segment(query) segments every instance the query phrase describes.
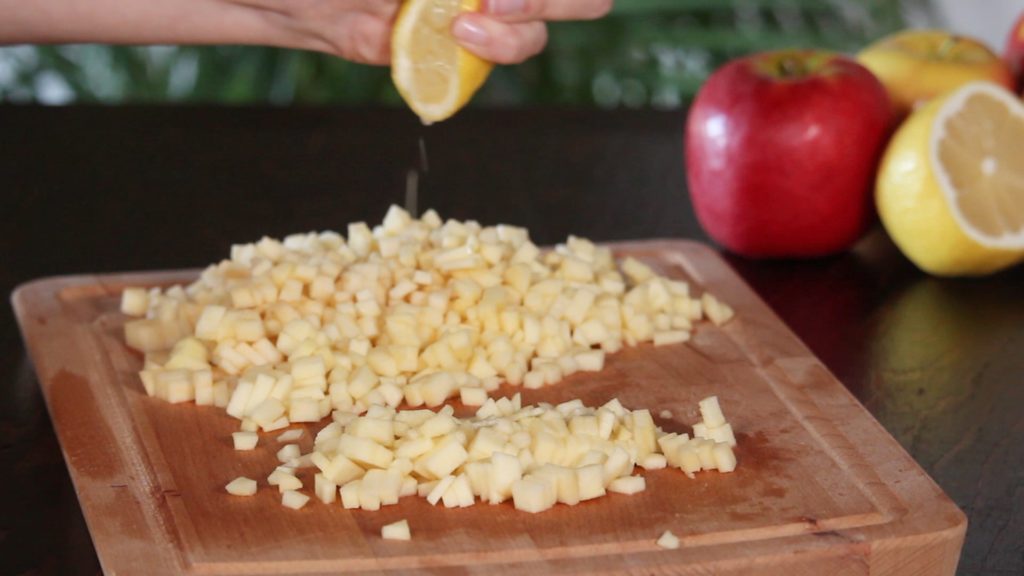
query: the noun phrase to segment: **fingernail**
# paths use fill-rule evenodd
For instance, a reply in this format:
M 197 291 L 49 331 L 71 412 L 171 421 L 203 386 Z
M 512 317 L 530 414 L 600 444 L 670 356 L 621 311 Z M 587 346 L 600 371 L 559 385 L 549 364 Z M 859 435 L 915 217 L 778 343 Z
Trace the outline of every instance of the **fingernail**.
M 465 43 L 477 45 L 481 45 L 485 44 L 489 41 L 490 37 L 489 33 L 480 25 L 466 18 L 460 18 L 455 21 L 452 30 L 452 34 L 459 40 Z
M 487 12 L 495 14 L 514 14 L 523 12 L 525 9 L 525 0 L 488 0 L 487 5 Z

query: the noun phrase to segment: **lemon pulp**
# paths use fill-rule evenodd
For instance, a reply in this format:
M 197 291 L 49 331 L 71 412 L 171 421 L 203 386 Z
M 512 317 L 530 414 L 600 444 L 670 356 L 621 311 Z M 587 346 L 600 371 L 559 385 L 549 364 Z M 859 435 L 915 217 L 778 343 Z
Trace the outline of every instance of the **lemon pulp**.
M 478 10 L 480 0 L 406 0 L 397 17 L 392 36 L 392 77 L 399 92 L 412 110 L 427 124 L 446 119 L 463 107 L 487 78 L 493 65 L 461 47 L 450 34 L 451 21 L 462 11 Z
M 1005 268 L 1024 259 L 1024 106 L 1014 95 L 994 83 L 977 82 L 969 84 L 915 111 L 895 134 L 886 151 L 879 171 L 876 198 L 881 220 L 895 243 L 919 268 L 937 275 L 983 275 Z
M 935 141 L 935 152 L 938 164 L 944 168 L 940 173 L 940 180 L 944 176 L 944 190 L 967 226 L 967 231 L 980 242 L 1012 247 L 1024 241 L 1024 115 L 1013 111 L 1009 103 L 987 92 L 968 93 L 959 107 L 952 107 L 942 120 L 941 131 Z

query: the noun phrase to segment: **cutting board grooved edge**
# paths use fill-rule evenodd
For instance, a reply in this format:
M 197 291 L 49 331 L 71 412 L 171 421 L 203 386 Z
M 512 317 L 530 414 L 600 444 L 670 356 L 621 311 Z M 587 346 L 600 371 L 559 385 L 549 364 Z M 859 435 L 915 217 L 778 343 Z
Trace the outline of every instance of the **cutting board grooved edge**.
M 777 397 L 782 401 L 793 416 L 808 432 L 835 463 L 851 474 L 857 480 L 856 485 L 863 495 L 877 507 L 884 517 L 883 522 L 892 520 L 907 510 L 896 496 L 884 488 L 884 484 L 877 476 L 867 479 L 863 478 L 864 471 L 854 467 L 841 455 L 833 444 L 825 441 L 823 432 L 807 418 L 804 411 L 796 409 L 794 396 L 799 395 L 802 401 L 814 406 L 819 413 L 823 411 L 821 405 L 814 401 L 812 393 L 795 384 L 788 374 L 776 362 L 766 365 L 760 361 L 757 354 L 750 350 L 745 339 L 731 338 L 751 363 L 762 368 L 761 372 Z M 760 309 L 758 313 L 770 316 L 781 324 L 781 319 L 747 286 L 743 283 L 736 272 L 724 262 L 719 262 L 719 267 L 739 289 L 747 293 L 744 299 Z M 684 258 L 678 252 L 672 252 L 668 258 L 684 269 L 687 274 L 704 285 L 708 284 L 704 274 L 697 268 L 692 259 Z M 857 451 L 842 433 L 834 433 L 829 435 L 832 441 L 842 443 L 845 450 Z M 834 378 L 830 371 L 816 359 L 804 343 L 798 342 L 815 366 Z M 781 372 L 784 379 L 794 385 L 787 387 L 780 384 L 773 374 L 776 370 Z M 709 256 L 710 249 L 700 245 L 701 257 Z M 881 488 L 884 495 L 869 489 L 869 484 L 875 484 Z M 835 425 L 827 422 L 822 424 L 835 432 Z M 744 318 L 735 318 L 735 322 L 743 322 Z
M 184 544 L 177 531 L 177 525 L 168 515 L 167 510 L 160 508 L 153 496 L 162 492 L 155 468 L 149 461 L 150 455 L 141 445 L 140 437 L 134 433 L 126 433 L 118 435 L 121 440 L 110 448 L 116 450 L 125 466 L 123 473 L 133 478 L 136 482 L 128 482 L 126 487 L 131 491 L 140 507 L 151 512 L 142 516 L 151 530 L 166 537 L 153 544 L 163 552 L 162 557 L 173 561 L 179 571 L 189 565 L 179 549 L 173 546 L 173 542 Z M 105 416 L 114 415 L 114 421 L 106 420 L 116 431 L 137 431 L 136 419 L 125 413 L 130 405 L 121 386 L 109 386 L 90 378 L 82 378 L 95 398 L 105 398 Z M 91 364 L 100 364 L 106 368 L 108 373 L 116 373 L 111 360 L 105 352 L 103 345 L 90 333 L 79 341 L 86 343 L 93 354 L 78 354 L 76 364 L 82 363 L 82 368 L 87 368 Z M 59 309 L 65 308 L 61 295 L 68 285 L 46 283 L 47 290 L 42 294 L 44 305 Z M 50 386 L 43 382 L 49 382 L 53 375 L 66 368 L 61 362 L 61 368 L 40 379 L 48 411 L 50 410 Z M 26 338 L 28 352 L 34 366 L 50 366 L 37 359 L 39 355 L 34 342 Z M 83 275 L 71 278 L 71 286 L 85 285 L 91 282 L 102 283 L 97 276 Z M 23 326 L 28 319 L 23 318 L 17 308 L 24 305 L 22 292 L 20 288 L 12 296 L 19 320 Z M 82 510 L 88 526 L 97 520 L 86 510 Z M 77 493 L 81 490 L 78 478 L 72 473 L 72 481 Z M 63 426 L 50 412 L 54 428 Z M 67 453 L 61 440 L 62 451 L 67 459 Z M 80 326 L 70 326 L 69 330 L 79 330 Z M 104 557 L 99 554 L 102 566 Z
M 810 422 L 804 411 L 797 410 L 791 397 L 799 394 L 802 399 L 816 408 L 818 413 L 826 411 L 813 399 L 813 392 L 795 384 L 792 379 L 777 361 L 767 365 L 759 361 L 757 355 L 751 351 L 743 339 L 733 339 L 749 361 L 762 367 L 762 373 L 776 395 L 786 406 L 790 412 L 839 466 L 851 474 L 857 481 L 857 487 L 865 497 L 874 504 L 885 517 L 884 521 L 891 521 L 906 512 L 906 508 L 896 495 L 887 490 L 880 478 L 859 468 L 855 468 L 839 454 L 834 442 L 842 443 L 844 449 L 852 451 L 864 458 L 842 433 L 829 434 L 833 442 L 826 442 L 822 431 L 814 424 Z M 743 283 L 736 272 L 725 263 L 721 263 L 722 270 L 732 278 L 741 291 L 748 292 L 746 300 L 759 308 L 759 313 L 770 316 L 780 323 L 784 323 L 750 288 Z M 689 275 L 706 283 L 692 261 L 680 256 L 672 259 L 683 267 Z M 804 343 L 797 340 L 800 347 L 804 349 L 815 368 L 822 370 L 830 377 L 836 378 L 811 352 Z M 781 372 L 784 379 L 794 385 L 788 387 L 782 386 L 776 379 L 774 371 Z M 836 432 L 836 425 L 825 421 L 824 425 Z M 877 486 L 881 492 L 869 489 L 870 484 Z M 860 403 L 850 394 L 849 398 L 854 402 Z M 736 318 L 741 323 L 744 318 Z M 702 252 L 709 249 L 702 247 Z
M 836 443 L 843 444 L 842 449 L 857 452 L 855 447 L 841 434 L 830 434 L 831 441 L 825 441 L 825 436 L 820 427 L 824 426 L 834 431 L 836 427 L 829 423 L 816 425 L 810 422 L 803 412 L 796 408 L 796 401 L 787 394 L 772 374 L 773 370 L 769 369 L 763 372 L 766 381 L 794 417 L 838 466 L 849 473 L 856 480 L 856 484 L 862 495 L 872 503 L 883 515 L 886 522 L 891 521 L 907 510 L 898 499 L 886 489 L 884 483 L 876 476 L 861 468 L 852 466 L 839 452 Z M 813 405 L 820 410 L 820 406 L 808 395 L 805 393 L 801 395 L 805 403 Z M 869 485 L 876 485 L 882 493 L 869 489 Z M 871 478 L 863 478 L 866 474 Z M 865 457 L 858 452 L 858 456 Z
M 152 454 L 143 448 L 139 431 L 144 427 L 149 428 L 147 420 L 136 418 L 129 410 L 133 403 L 127 398 L 128 390 L 122 386 L 97 386 L 112 398 L 120 398 L 121 402 L 112 402 L 117 408 L 118 425 L 124 429 L 130 429 L 135 432 L 126 436 L 132 438 L 132 449 L 122 450 L 122 454 L 128 463 L 129 470 L 145 480 L 138 488 L 133 490 L 153 513 L 145 515 L 153 520 L 154 528 L 166 537 L 164 549 L 176 560 L 179 570 L 191 564 L 187 559 L 188 541 L 179 533 L 182 528 L 170 515 L 170 504 L 167 500 L 166 490 L 178 488 L 173 482 L 173 478 L 166 479 L 173 483 L 169 488 L 153 463 L 154 458 L 163 459 L 163 453 Z M 117 373 L 109 354 L 102 354 L 103 361 L 112 373 Z M 93 341 L 93 345 L 104 350 L 102 342 Z M 181 547 L 173 546 L 171 542 L 177 542 Z M 140 498 L 148 494 L 151 498 Z M 96 389 L 96 385 L 89 381 Z

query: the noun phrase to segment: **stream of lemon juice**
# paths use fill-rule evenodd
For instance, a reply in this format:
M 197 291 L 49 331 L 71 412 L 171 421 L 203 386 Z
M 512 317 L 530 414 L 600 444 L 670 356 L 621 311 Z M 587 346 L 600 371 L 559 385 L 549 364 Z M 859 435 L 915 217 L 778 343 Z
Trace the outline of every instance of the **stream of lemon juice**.
M 407 212 L 414 218 L 418 218 L 421 192 L 421 183 L 426 174 L 429 172 L 429 165 L 425 141 L 425 136 L 426 126 L 423 126 L 418 139 L 417 148 L 411 165 L 406 175 L 406 186 L 405 191 L 404 206 Z

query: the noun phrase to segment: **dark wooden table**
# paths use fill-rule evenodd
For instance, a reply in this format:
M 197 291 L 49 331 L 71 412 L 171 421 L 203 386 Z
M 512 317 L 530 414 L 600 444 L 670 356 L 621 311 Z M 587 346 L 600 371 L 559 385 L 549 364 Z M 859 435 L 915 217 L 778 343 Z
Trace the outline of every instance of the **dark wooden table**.
M 529 226 L 537 242 L 555 243 L 570 233 L 606 240 L 661 236 L 703 238 L 686 195 L 682 158 L 683 112 L 468 111 L 441 125 L 423 129 L 403 110 L 156 108 L 64 108 L 0 107 L 0 289 L 5 293 L 30 278 L 69 273 L 193 267 L 223 258 L 232 242 L 313 229 L 336 229 L 353 220 L 379 221 L 389 203 L 402 203 L 406 176 L 420 135 L 425 135 L 430 164 L 420 201 L 448 216 Z M 850 254 L 816 261 L 760 262 L 729 256 L 728 260 L 965 511 L 970 521 L 960 568 L 962 574 L 1021 576 L 1024 566 L 1024 266 L 983 280 L 940 280 L 927 277 L 902 258 L 881 230 L 874 230 Z M 8 305 L 0 307 L 0 574 L 92 574 L 100 569 L 42 399 Z

